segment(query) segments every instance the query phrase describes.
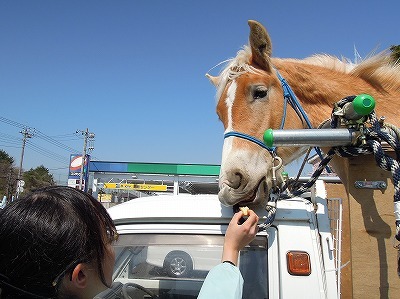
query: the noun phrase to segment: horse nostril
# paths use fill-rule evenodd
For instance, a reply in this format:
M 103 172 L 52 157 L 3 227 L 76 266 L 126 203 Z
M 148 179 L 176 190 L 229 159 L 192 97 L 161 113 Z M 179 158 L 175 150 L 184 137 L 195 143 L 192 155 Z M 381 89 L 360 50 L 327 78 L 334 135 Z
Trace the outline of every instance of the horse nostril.
M 242 173 L 239 172 L 235 172 L 233 176 L 232 175 L 230 182 L 231 180 L 231 187 L 235 189 L 238 189 L 241 185 L 243 178 L 243 177 Z
M 248 184 L 248 180 L 243 172 L 242 172 L 238 169 L 234 170 L 236 171 L 228 171 L 224 172 L 223 176 L 220 177 L 220 181 L 221 183 L 220 188 L 227 187 L 238 190 L 242 189 Z

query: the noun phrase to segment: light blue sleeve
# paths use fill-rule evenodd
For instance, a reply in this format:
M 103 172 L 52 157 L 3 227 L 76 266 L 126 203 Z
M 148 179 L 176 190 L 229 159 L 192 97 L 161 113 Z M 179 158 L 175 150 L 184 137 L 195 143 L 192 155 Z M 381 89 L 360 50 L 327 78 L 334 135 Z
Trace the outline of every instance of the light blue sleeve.
M 202 286 L 199 294 L 198 299 L 242 299 L 243 283 L 243 278 L 238 268 L 228 263 L 221 263 L 210 270 Z

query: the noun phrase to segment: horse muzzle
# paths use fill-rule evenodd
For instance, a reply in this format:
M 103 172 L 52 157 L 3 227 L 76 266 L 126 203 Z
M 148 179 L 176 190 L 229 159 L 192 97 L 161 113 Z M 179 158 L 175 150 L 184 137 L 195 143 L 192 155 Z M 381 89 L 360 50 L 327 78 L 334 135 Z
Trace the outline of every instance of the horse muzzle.
M 246 190 L 246 188 L 241 190 L 233 188 L 225 184 L 223 184 L 218 194 L 218 197 L 221 203 L 227 206 L 232 206 L 236 205 L 243 206 L 248 206 L 252 207 L 261 205 L 265 205 L 268 199 L 269 191 L 272 185 L 269 179 L 269 184 L 264 176 L 254 188 Z

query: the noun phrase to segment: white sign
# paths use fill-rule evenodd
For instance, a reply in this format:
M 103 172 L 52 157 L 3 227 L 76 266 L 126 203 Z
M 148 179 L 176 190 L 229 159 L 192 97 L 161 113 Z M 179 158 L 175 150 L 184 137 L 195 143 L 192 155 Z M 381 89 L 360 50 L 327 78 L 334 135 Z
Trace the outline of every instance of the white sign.
M 17 187 L 23 187 L 25 185 L 25 181 L 21 180 L 18 180 L 17 183 Z

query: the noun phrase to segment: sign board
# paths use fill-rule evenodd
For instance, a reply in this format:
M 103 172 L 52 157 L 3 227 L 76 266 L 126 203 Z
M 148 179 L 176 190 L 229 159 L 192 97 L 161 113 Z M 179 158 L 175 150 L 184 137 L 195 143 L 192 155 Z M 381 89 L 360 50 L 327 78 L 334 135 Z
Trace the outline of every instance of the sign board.
M 79 189 L 80 185 L 79 183 L 79 179 L 68 179 L 68 187 L 73 187 L 71 188 Z M 82 182 L 82 190 L 86 190 L 85 187 L 86 183 L 85 185 L 85 179 L 83 179 Z
M 167 185 L 163 185 L 145 184 L 138 184 L 118 183 L 104 183 L 104 188 L 109 189 L 118 189 L 131 190 L 150 191 L 167 191 Z
M 70 157 L 69 173 L 68 178 L 71 179 L 76 178 L 74 179 L 79 179 L 80 177 L 81 168 L 82 164 L 82 155 L 78 154 L 71 154 Z M 84 178 L 87 173 L 88 173 L 88 163 L 90 159 L 90 155 L 86 155 L 85 163 L 83 169 Z
M 22 180 L 18 180 L 17 183 L 17 187 L 24 187 L 25 183 L 26 182 Z
M 89 173 L 88 168 L 90 157 L 89 155 L 86 155 L 86 158 L 84 162 L 83 162 L 82 155 L 78 154 L 71 154 L 70 157 L 70 161 L 68 179 L 68 186 L 70 187 L 79 189 L 79 182 L 82 164 L 83 163 L 84 163 L 83 171 L 82 190 L 86 192 L 87 190 L 87 184 L 89 177 Z
M 98 194 L 98 200 L 101 202 L 111 202 L 112 200 L 112 194 Z

